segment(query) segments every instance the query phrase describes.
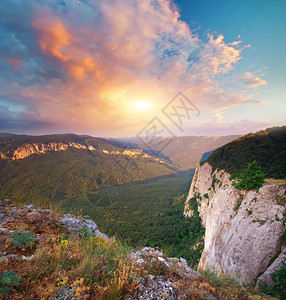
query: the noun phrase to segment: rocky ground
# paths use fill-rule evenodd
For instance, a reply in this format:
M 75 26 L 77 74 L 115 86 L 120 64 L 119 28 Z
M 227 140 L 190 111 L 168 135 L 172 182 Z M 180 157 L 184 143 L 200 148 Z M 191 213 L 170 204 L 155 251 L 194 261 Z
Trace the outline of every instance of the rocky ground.
M 114 239 L 108 237 L 99 231 L 96 225 L 92 220 L 72 216 L 68 214 L 59 214 L 52 211 L 31 205 L 19 205 L 5 198 L 0 204 L 0 289 L 3 299 L 64 299 L 68 300 L 77 299 L 184 299 L 267 299 L 257 295 L 252 296 L 236 285 L 224 290 L 211 284 L 198 272 L 191 269 L 183 258 L 168 258 L 160 250 L 146 247 L 140 250 L 129 250 Z M 6 281 L 3 276 L 11 271 L 16 273 L 21 279 L 17 285 L 15 280 Z M 25 232 L 27 237 L 22 237 Z

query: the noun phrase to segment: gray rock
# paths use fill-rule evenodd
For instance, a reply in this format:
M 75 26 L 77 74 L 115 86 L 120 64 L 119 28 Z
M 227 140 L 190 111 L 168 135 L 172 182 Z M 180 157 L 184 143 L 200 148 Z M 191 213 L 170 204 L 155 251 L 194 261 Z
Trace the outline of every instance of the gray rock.
M 259 288 L 259 285 L 262 284 L 272 285 L 273 283 L 272 279 L 271 278 L 271 274 L 277 270 L 281 267 L 286 255 L 286 247 L 282 247 L 280 255 L 277 258 L 267 269 L 262 275 L 258 277 L 256 285 L 256 288 Z
M 30 204 L 32 205 L 25 205 L 24 207 L 28 209 L 37 209 L 38 207 L 34 205 Z
M 235 189 L 230 178 L 230 174 L 222 170 L 217 170 L 212 173 L 212 166 L 205 162 L 202 166 L 198 165 L 193 179 L 188 197 L 186 201 L 184 215 L 192 217 L 192 211 L 189 206 L 189 201 L 199 192 L 201 195 L 208 194 L 208 200 L 204 197 L 198 201 L 200 205 L 198 208 L 203 224 L 206 228 L 204 249 L 199 264 L 199 269 L 203 270 L 210 269 L 219 273 L 225 273 L 235 278 L 242 283 L 249 283 L 255 281 L 257 277 L 265 272 L 273 258 L 280 249 L 281 245 L 280 238 L 285 231 L 284 217 L 286 213 L 286 207 L 280 204 L 277 198 L 285 196 L 286 188 L 276 185 L 264 185 L 257 191 L 242 191 Z M 213 184 L 214 175 L 220 181 Z
M 81 230 L 84 228 L 86 228 L 91 231 L 91 233 L 95 234 L 95 235 L 109 240 L 108 236 L 104 234 L 99 231 L 95 222 L 89 219 L 85 219 L 73 217 L 69 214 L 64 214 L 59 220 L 60 223 L 64 226 L 70 231 L 72 232 L 76 232 Z
M 182 277 L 189 277 L 187 278 L 194 277 L 201 277 L 201 274 L 198 272 L 193 270 L 188 266 L 187 261 L 183 258 L 177 259 L 179 258 L 172 258 L 164 257 L 163 253 L 159 251 L 149 247 L 146 247 L 141 250 L 136 251 L 132 251 L 129 255 L 135 262 L 139 264 L 158 261 L 166 265 L 169 269 L 173 267 L 173 266 L 177 267 L 177 273 Z M 149 260 L 148 258 L 149 255 Z
M 137 291 L 137 295 L 133 297 L 129 295 L 125 297 L 125 300 L 130 300 L 134 299 L 143 300 L 163 300 L 167 299 L 172 300 L 178 299 L 176 295 L 178 291 L 178 289 L 175 283 L 174 283 L 162 276 L 158 276 L 148 275 L 146 282 L 144 285 L 142 283 L 139 287 Z

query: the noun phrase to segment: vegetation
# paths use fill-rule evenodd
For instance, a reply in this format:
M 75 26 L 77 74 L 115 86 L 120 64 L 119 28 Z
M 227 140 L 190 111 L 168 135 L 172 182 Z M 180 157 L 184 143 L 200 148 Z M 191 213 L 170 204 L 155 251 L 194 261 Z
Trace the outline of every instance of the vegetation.
M 274 284 L 272 285 L 260 285 L 260 289 L 262 293 L 276 297 L 277 297 L 282 300 L 286 300 L 286 260 L 284 257 L 284 263 L 283 261 L 282 265 L 279 270 L 276 271 L 271 274 L 271 278 Z
M 170 163 L 167 160 L 161 163 L 151 158 L 137 157 L 129 157 L 125 155 L 114 155 L 106 154 L 101 150 L 114 151 L 123 151 L 127 149 L 121 144 L 104 139 L 73 135 L 58 135 L 34 137 L 30 136 L 4 136 L 0 134 L 0 152 L 7 154 L 8 158 L 16 148 L 26 143 L 46 143 L 53 142 L 66 143 L 73 142 L 88 146 L 92 146 L 98 150 L 90 151 L 71 148 L 65 151 L 55 152 L 50 152 L 43 155 L 32 155 L 24 159 L 12 161 L 5 160 L 0 158 L 0 184 L 1 188 L 0 193 L 0 197 L 6 197 L 29 202 L 35 204 L 40 204 L 52 202 L 58 202 L 82 197 L 87 184 L 93 182 L 98 187 L 104 185 L 116 185 L 130 182 L 139 181 L 158 176 L 174 173 L 177 169 Z
M 211 285 L 216 291 L 217 296 L 218 295 L 219 299 L 232 299 L 243 300 L 247 299 L 260 300 L 266 299 L 258 295 L 252 296 L 254 292 L 249 286 L 243 289 L 239 283 L 234 279 L 226 274 L 217 275 L 214 271 L 208 270 L 204 270 L 203 272 L 202 270 L 202 275 L 203 279 Z
M 1 274 L 0 275 L 0 295 L 9 294 L 10 292 L 11 287 L 19 285 L 22 279 L 18 274 L 13 271 L 5 271 Z
M 258 190 L 262 186 L 264 182 L 265 174 L 262 172 L 260 167 L 255 160 L 251 163 L 249 163 L 247 167 L 243 172 L 239 173 L 235 176 L 235 180 L 233 184 L 237 189 L 244 190 L 253 190 L 251 189 Z
M 139 182 L 117 186 L 112 198 L 106 189 L 88 190 L 85 199 L 78 199 L 63 202 L 63 210 L 67 212 L 71 212 L 75 214 L 80 211 L 83 215 L 87 215 L 91 218 L 94 219 L 100 230 L 110 236 L 114 236 L 126 242 L 133 247 L 144 247 L 142 246 L 160 247 L 167 255 L 177 257 L 183 257 L 194 265 L 197 264 L 203 247 L 202 243 L 204 231 L 197 210 L 197 201 L 192 202 L 195 213 L 192 218 L 185 218 L 183 215 L 185 200 L 194 171 L 188 171 Z
M 12 249 L 17 248 L 32 248 L 34 245 L 36 240 L 37 240 L 36 236 L 30 235 L 30 232 L 28 231 L 22 231 L 20 232 L 16 231 L 12 233 L 10 233 L 10 235 L 13 239 L 12 245 Z
M 247 166 L 247 165 L 255 160 L 261 167 L 263 172 L 267 178 L 282 179 L 286 178 L 286 126 L 275 127 L 254 133 L 247 134 L 219 148 L 213 152 L 207 160 L 211 164 L 214 169 L 224 169 L 231 174 L 236 174 L 242 172 Z
M 0 260 L 0 269 L 7 269 L 0 276 L 0 288 L 2 294 L 10 292 L 12 295 L 3 295 L 3 299 L 28 299 L 47 299 L 54 300 L 67 299 L 71 300 L 96 299 L 123 299 L 128 294 L 134 296 L 140 284 L 145 285 L 148 275 L 163 275 L 178 287 L 174 289 L 179 298 L 194 299 L 204 299 L 225 294 L 228 299 L 252 299 L 245 297 L 237 298 L 237 295 L 243 296 L 247 293 L 241 288 L 236 287 L 233 291 L 223 279 L 221 285 L 212 280 L 186 276 L 184 266 L 175 259 L 169 259 L 163 254 L 157 255 L 155 251 L 150 253 L 142 252 L 140 263 L 133 259 L 130 253 L 131 248 L 124 243 L 114 238 L 107 240 L 100 237 L 95 237 L 88 231 L 83 231 L 71 233 L 64 231 L 57 224 L 56 219 L 58 215 L 52 212 L 39 211 L 38 219 L 29 215 L 28 209 L 23 213 L 24 209 L 20 209 L 14 220 L 5 225 L 11 230 L 21 230 L 31 225 L 31 233 L 40 232 L 40 238 L 36 248 L 32 250 L 32 259 L 21 259 L 22 252 L 19 248 L 17 253 L 10 243 L 5 243 L 6 251 L 15 253 L 19 257 L 8 261 Z M 5 230 L 1 239 L 9 241 L 9 236 Z

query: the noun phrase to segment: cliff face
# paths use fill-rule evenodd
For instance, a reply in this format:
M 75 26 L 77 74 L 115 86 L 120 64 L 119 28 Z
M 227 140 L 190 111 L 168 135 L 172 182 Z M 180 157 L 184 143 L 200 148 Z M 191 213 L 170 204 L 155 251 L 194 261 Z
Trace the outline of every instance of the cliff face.
M 94 151 L 98 150 L 94 146 L 90 145 L 86 145 L 74 142 L 64 143 L 51 142 L 49 143 L 28 143 L 21 146 L 13 150 L 3 150 L 0 154 L 0 158 L 7 160 L 13 160 L 24 159 L 34 154 L 45 154 L 49 152 L 54 152 L 65 151 L 69 149 L 67 148 L 72 148 L 84 150 Z M 150 156 L 150 155 L 143 152 L 142 149 L 126 149 L 119 151 L 111 151 L 103 149 L 104 150 L 99 150 L 105 154 L 118 155 L 123 155 L 135 158 L 139 157 L 148 158 L 152 159 L 161 163 L 165 163 L 164 161 L 158 158 Z
M 281 264 L 281 243 L 280 239 L 285 231 L 285 221 L 286 209 L 285 204 L 286 192 L 285 188 L 275 185 L 265 185 L 257 191 L 241 191 L 234 188 L 231 183 L 230 176 L 227 172 L 221 170 L 217 170 L 212 173 L 212 166 L 206 163 L 201 166 L 198 165 L 193 179 L 188 197 L 186 202 L 184 215 L 188 216 L 192 216 L 192 212 L 189 207 L 189 201 L 197 201 L 192 198 L 196 197 L 199 204 L 199 211 L 203 224 L 206 228 L 205 235 L 205 246 L 199 264 L 199 269 L 211 269 L 219 273 L 226 273 L 242 282 L 251 282 L 257 279 L 259 275 L 270 273 L 266 270 L 278 269 Z M 258 280 L 270 281 L 269 277 L 262 275 Z M 276 258 L 280 260 L 278 265 Z
M 88 146 L 77 143 L 72 142 L 66 143 L 68 144 L 62 143 L 51 142 L 49 143 L 28 143 L 21 146 L 14 150 L 10 151 L 4 151 L 0 153 L 0 157 L 3 159 L 8 160 L 13 160 L 24 159 L 34 154 L 45 154 L 52 151 L 56 152 L 61 151 L 66 151 L 69 147 L 79 149 L 89 150 L 92 151 L 96 150 L 92 145 Z

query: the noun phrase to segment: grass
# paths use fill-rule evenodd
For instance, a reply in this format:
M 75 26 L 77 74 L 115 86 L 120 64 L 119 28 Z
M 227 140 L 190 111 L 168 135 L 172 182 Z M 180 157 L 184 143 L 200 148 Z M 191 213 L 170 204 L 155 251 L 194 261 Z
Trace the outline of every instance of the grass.
M 264 182 L 267 184 L 282 185 L 286 186 L 286 179 L 277 179 L 269 178 L 265 178 Z

